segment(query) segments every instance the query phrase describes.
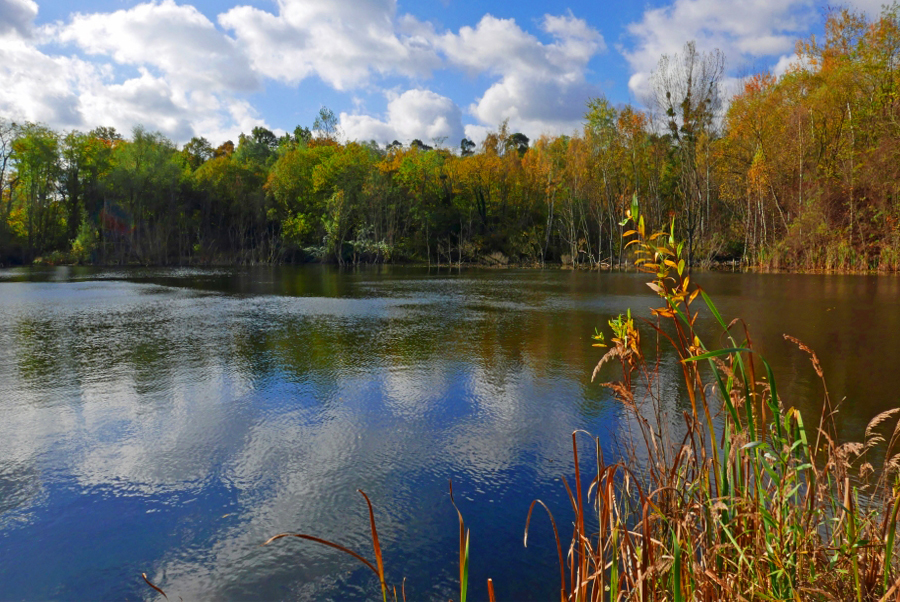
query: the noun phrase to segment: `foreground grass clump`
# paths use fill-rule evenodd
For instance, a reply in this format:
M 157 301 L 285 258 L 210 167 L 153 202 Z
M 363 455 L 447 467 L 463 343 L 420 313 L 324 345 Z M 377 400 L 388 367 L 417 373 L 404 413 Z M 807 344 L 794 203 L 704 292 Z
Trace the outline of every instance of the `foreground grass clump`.
M 691 283 L 679 245 L 670 231 L 647 236 L 636 202 L 628 214 L 634 228 L 626 233 L 635 248 L 639 267 L 654 276 L 649 285 L 663 301 L 646 323 L 654 334 L 657 348 L 668 344 L 677 352 L 691 411 L 683 411 L 678 430 L 661 394 L 660 363 L 644 358 L 639 333 L 630 314 L 611 321 L 612 345 L 596 366 L 594 378 L 606 362 L 617 360 L 622 366 L 622 381 L 605 383 L 633 416 L 627 460 L 606 465 L 596 439 L 596 471 L 585 501 L 574 433 L 575 483 L 568 491 L 576 519 L 567 558 L 560 557 L 560 600 L 900 600 L 900 577 L 895 542 L 900 493 L 898 482 L 900 426 L 884 431 L 900 409 L 884 412 L 870 422 L 863 442 L 838 444 L 834 435 L 835 414 L 826 389 L 818 429 L 808 431 L 798 410 L 782 405 L 770 365 L 754 354 L 750 336 L 737 320 L 727 325 L 707 295 Z M 710 351 L 695 332 L 696 311 L 692 306 L 699 296 L 720 326 L 728 347 Z M 809 356 L 818 375 L 824 377 L 816 355 L 797 340 L 785 336 Z

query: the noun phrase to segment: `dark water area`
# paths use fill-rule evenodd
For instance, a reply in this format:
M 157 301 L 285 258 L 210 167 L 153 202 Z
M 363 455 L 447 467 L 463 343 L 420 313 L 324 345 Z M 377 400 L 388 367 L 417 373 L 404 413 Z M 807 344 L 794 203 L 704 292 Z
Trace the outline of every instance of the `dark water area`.
M 521 542 L 529 503 L 539 497 L 553 510 L 564 534 L 572 518 L 560 476 L 572 476 L 571 432 L 579 427 L 600 436 L 604 451 L 612 454 L 630 419 L 608 391 L 589 380 L 601 351 L 591 346 L 590 334 L 627 308 L 644 317 L 656 303 L 642 274 L 512 270 L 442 270 L 389 268 L 348 271 L 318 266 L 297 268 L 92 270 L 75 268 L 0 270 L 0 600 L 161 600 L 140 578 L 143 571 L 175 600 L 381 599 L 377 578 L 355 560 L 316 544 L 288 538 L 260 548 L 276 532 L 300 531 L 335 540 L 373 559 L 366 506 L 357 489 L 365 490 L 374 503 L 389 583 L 405 584 L 410 601 L 457 597 L 458 524 L 448 493 L 448 479 L 471 532 L 471 598 L 487 599 L 485 581 L 492 577 L 500 600 L 549 600 L 559 595 L 555 545 L 546 516 L 535 515 L 526 549 Z M 711 294 L 725 318 L 744 317 L 757 348 L 773 363 L 785 403 L 817 417 L 823 390 L 806 356 L 781 337 L 784 332 L 799 338 L 819 352 L 833 398 L 843 400 L 839 423 L 841 438 L 859 438 L 872 415 L 899 404 L 900 279 L 892 277 L 703 273 L 694 278 Z M 676 359 L 663 354 L 662 372 L 675 415 L 681 406 Z M 699 325 L 711 347 L 718 336 L 711 316 L 702 315 Z M 618 377 L 612 365 L 600 377 Z

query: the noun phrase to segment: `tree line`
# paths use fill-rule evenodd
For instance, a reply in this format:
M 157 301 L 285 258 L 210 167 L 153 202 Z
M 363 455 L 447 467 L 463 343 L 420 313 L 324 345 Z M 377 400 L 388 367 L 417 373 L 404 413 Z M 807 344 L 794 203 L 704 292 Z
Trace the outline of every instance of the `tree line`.
M 63 262 L 154 265 L 322 261 L 346 263 L 411 261 L 444 264 L 475 262 L 563 263 L 594 268 L 619 263 L 624 257 L 622 215 L 636 197 L 645 216 L 659 224 L 674 219 L 694 264 L 737 259 L 751 265 L 809 269 L 900 269 L 900 104 L 900 10 L 895 4 L 875 19 L 844 9 L 828 13 L 824 38 L 799 40 L 795 64 L 779 77 L 765 73 L 746 78 L 739 93 L 727 100 L 722 90 L 725 59 L 720 52 L 702 53 L 689 42 L 679 54 L 661 57 L 645 107 L 615 106 L 603 97 L 589 100 L 581 132 L 532 140 L 502 124 L 478 146 L 464 138 L 456 149 L 415 140 L 409 144 L 342 141 L 335 115 L 324 108 L 311 128 L 301 127 L 280 137 L 262 126 L 218 146 L 196 137 L 180 148 L 162 135 L 138 126 L 127 139 L 110 127 L 61 133 L 39 124 L 0 123 L 0 263 Z

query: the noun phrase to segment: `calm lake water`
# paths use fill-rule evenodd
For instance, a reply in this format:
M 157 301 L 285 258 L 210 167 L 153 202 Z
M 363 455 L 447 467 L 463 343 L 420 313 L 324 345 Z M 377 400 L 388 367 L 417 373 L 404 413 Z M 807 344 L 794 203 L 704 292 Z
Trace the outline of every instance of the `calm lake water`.
M 295 530 L 333 539 L 373 559 L 366 506 L 356 489 L 366 490 L 374 505 L 389 579 L 399 586 L 404 576 L 409 600 L 448 599 L 457 594 L 458 519 L 448 497 L 448 479 L 471 532 L 471 598 L 487 599 L 485 581 L 492 576 L 500 600 L 547 600 L 559 595 L 555 545 L 546 516 L 536 513 L 527 549 L 521 542 L 530 500 L 543 498 L 567 534 L 571 515 L 560 475 L 572 475 L 570 434 L 577 427 L 598 434 L 609 454 L 627 418 L 607 391 L 589 380 L 600 353 L 589 339 L 595 328 L 629 307 L 642 316 L 654 302 L 644 275 L 555 271 L 458 271 L 394 268 L 342 272 L 325 267 L 220 270 L 0 270 L 0 599 L 157 600 L 140 576 L 143 571 L 175 600 L 381 599 L 377 578 L 354 560 L 328 548 L 294 539 L 259 547 L 271 535 Z M 823 393 L 807 358 L 781 336 L 795 335 L 820 352 L 833 398 L 844 399 L 840 423 L 842 438 L 860 437 L 870 417 L 900 403 L 900 279 L 892 277 L 704 273 L 694 278 L 711 293 L 726 319 L 743 316 L 759 349 L 774 365 L 785 402 L 815 416 Z M 662 359 L 677 392 L 675 361 Z M 713 321 L 704 315 L 701 325 L 715 341 Z M 602 376 L 617 377 L 612 366 Z

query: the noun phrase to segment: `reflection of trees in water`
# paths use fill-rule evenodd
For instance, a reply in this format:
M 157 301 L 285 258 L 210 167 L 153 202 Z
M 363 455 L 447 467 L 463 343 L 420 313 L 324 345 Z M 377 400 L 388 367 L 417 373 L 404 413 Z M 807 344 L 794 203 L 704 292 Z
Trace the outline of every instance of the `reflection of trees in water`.
M 176 279 L 184 291 L 173 296 L 169 287 L 148 287 L 122 307 L 114 305 L 58 307 L 48 316 L 25 310 L 7 320 L 8 355 L 14 356 L 18 376 L 36 394 L 49 388 L 79 387 L 105 379 L 125 383 L 139 394 L 165 393 L 179 373 L 218 364 L 251 382 L 281 374 L 293 379 L 333 383 L 340 373 L 422 365 L 437 358 L 462 357 L 481 366 L 483 377 L 501 383 L 523 365 L 540 378 L 560 374 L 584 384 L 579 399 L 573 400 L 588 420 L 605 415 L 609 393 L 585 381 L 598 355 L 586 337 L 609 317 L 576 305 L 557 309 L 561 281 L 498 275 L 435 276 L 389 269 L 345 272 L 319 266 L 309 269 L 271 267 L 214 273 L 209 277 Z M 900 281 L 894 278 L 848 276 L 706 275 L 713 288 L 724 285 L 723 312 L 735 315 L 743 303 L 756 348 L 775 365 L 785 399 L 809 416 L 817 415 L 822 394 L 805 358 L 780 339 L 783 332 L 797 336 L 819 352 L 831 390 L 852 409 L 840 422 L 841 435 L 851 439 L 863 431 L 868 418 L 890 406 L 897 374 L 888 359 L 893 333 L 900 332 L 900 312 L 890 310 L 885 300 L 900 296 Z M 576 300 L 586 301 L 599 291 L 589 274 L 565 284 Z M 141 281 L 172 280 L 166 271 L 144 270 Z M 206 292 L 236 292 L 238 296 L 196 296 L 193 287 Z
M 755 348 L 774 368 L 780 394 L 786 407 L 797 407 L 803 414 L 807 424 L 818 424 L 824 393 L 806 355 L 782 338 L 784 333 L 798 338 L 815 351 L 820 359 L 828 386 L 835 404 L 846 397 L 836 423 L 839 439 L 846 441 L 862 440 L 867 422 L 875 415 L 896 406 L 899 373 L 896 369 L 896 338 L 900 330 L 900 313 L 897 301 L 900 297 L 900 279 L 893 276 L 881 276 L 802 274 L 703 274 L 697 278 L 715 300 L 726 320 L 739 315 L 747 323 Z M 701 317 L 701 338 L 707 332 L 706 341 L 722 343 L 712 322 L 704 325 Z
M 45 383 L 60 371 L 60 364 L 65 358 L 61 351 L 59 338 L 52 321 L 46 319 L 38 320 L 28 318 L 14 324 L 14 343 L 17 348 L 16 358 L 21 376 L 28 381 L 36 383 Z
M 604 307 L 641 307 L 629 275 L 536 273 L 406 276 L 389 271 L 343 273 L 318 267 L 311 270 L 267 268 L 201 278 L 195 290 L 188 277 L 177 287 L 157 286 L 158 272 L 137 284 L 116 282 L 107 289 L 84 289 L 74 283 L 60 285 L 71 298 L 43 314 L 39 304 L 0 316 L 0 386 L 30 408 L 1 428 L 26 433 L 34 449 L 58 439 L 69 469 L 85 486 L 114 483 L 151 498 L 163 492 L 184 493 L 225 485 L 238 501 L 215 517 L 234 512 L 239 518 L 204 540 L 174 541 L 174 552 L 158 560 L 184 597 L 232 597 L 269 575 L 279 584 L 296 588 L 295 551 L 257 556 L 254 546 L 277 531 L 319 524 L 323 535 L 354 522 L 343 542 L 366 545 L 367 516 L 359 515 L 353 489 L 363 486 L 386 514 L 384 537 L 405 550 L 430 550 L 431 543 L 403 535 L 399 525 L 414 515 L 424 530 L 441 531 L 440 515 L 428 516 L 444 503 L 446 478 L 452 476 L 462 492 L 469 483 L 472 499 L 520 492 L 524 481 L 555 493 L 570 456 L 566 435 L 576 426 L 585 426 L 603 438 L 637 428 L 610 391 L 588 381 L 602 350 L 591 346 L 590 335 L 610 318 Z M 778 365 L 779 385 L 790 405 L 802 400 L 809 360 L 791 348 L 777 359 L 780 340 L 751 316 L 751 331 L 764 353 Z M 742 275 L 736 295 L 747 304 L 762 295 L 776 324 L 810 313 L 809 328 L 829 328 L 829 295 L 861 294 L 858 288 L 827 290 L 822 312 L 808 303 L 795 310 L 772 302 L 792 290 L 783 285 L 768 293 Z M 680 367 L 672 356 L 663 355 L 656 384 L 674 440 L 684 431 L 682 411 L 689 408 Z M 314 556 L 306 574 L 318 592 L 346 591 L 324 581 L 337 570 L 329 556 Z M 38 474 L 8 463 L 9 479 L 37 479 Z M 837 341 L 853 343 L 862 355 L 865 346 L 842 331 Z M 598 379 L 618 379 L 618 366 L 609 365 Z M 653 355 L 652 332 L 642 328 L 646 351 Z M 516 519 L 513 552 L 518 554 L 522 525 Z M 220 590 L 192 588 L 221 577 Z M 878 312 L 887 332 L 899 320 Z M 29 444 L 13 436 L 0 450 Z M 204 553 L 185 561 L 184 546 Z M 27 489 L 33 506 L 40 489 Z M 862 366 L 865 357 L 847 360 Z
M 295 550 L 280 560 L 259 552 L 256 545 L 275 532 L 299 525 L 320 525 L 323 531 L 342 529 L 350 543 L 367 541 L 366 516 L 358 515 L 352 489 L 364 487 L 385 511 L 384 538 L 396 550 L 433 550 L 433 540 L 406 536 L 402 524 L 419 521 L 423 532 L 455 533 L 439 521 L 450 475 L 473 497 L 497 496 L 514 487 L 523 473 L 530 485 L 559 474 L 561 463 L 547 460 L 569 456 L 564 434 L 581 421 L 577 404 L 594 357 L 587 338 L 598 318 L 588 311 L 550 313 L 525 307 L 533 295 L 475 284 L 470 289 L 433 293 L 419 284 L 394 297 L 369 294 L 341 298 L 238 295 L 196 295 L 182 289 L 149 296 L 131 288 L 121 303 L 78 305 L 78 290 L 72 290 L 73 303 L 38 321 L 19 313 L 10 320 L 24 325 L 9 350 L 19 403 L 34 402 L 50 382 L 64 385 L 67 394 L 44 397 L 56 406 L 45 410 L 31 408 L 17 419 L 18 431 L 41 431 L 36 447 L 61 436 L 65 467 L 85 487 L 108 486 L 118 494 L 156 498 L 226 484 L 234 489 L 239 520 L 215 531 L 213 518 L 235 511 L 206 508 L 214 535 L 204 542 L 173 527 L 172 552 L 156 560 L 180 595 L 236 597 L 247 588 L 298 587 Z M 318 591 L 346 591 L 344 581 L 334 590 L 335 561 L 315 555 L 303 573 Z M 521 523 L 517 517 L 510 550 L 521 552 Z M 61 409 L 68 416 L 65 424 L 40 424 Z M 28 368 L 29 356 L 39 352 L 40 370 Z M 229 390 L 222 381 L 247 383 L 241 391 Z M 416 592 L 430 591 L 430 584 L 417 584 Z

